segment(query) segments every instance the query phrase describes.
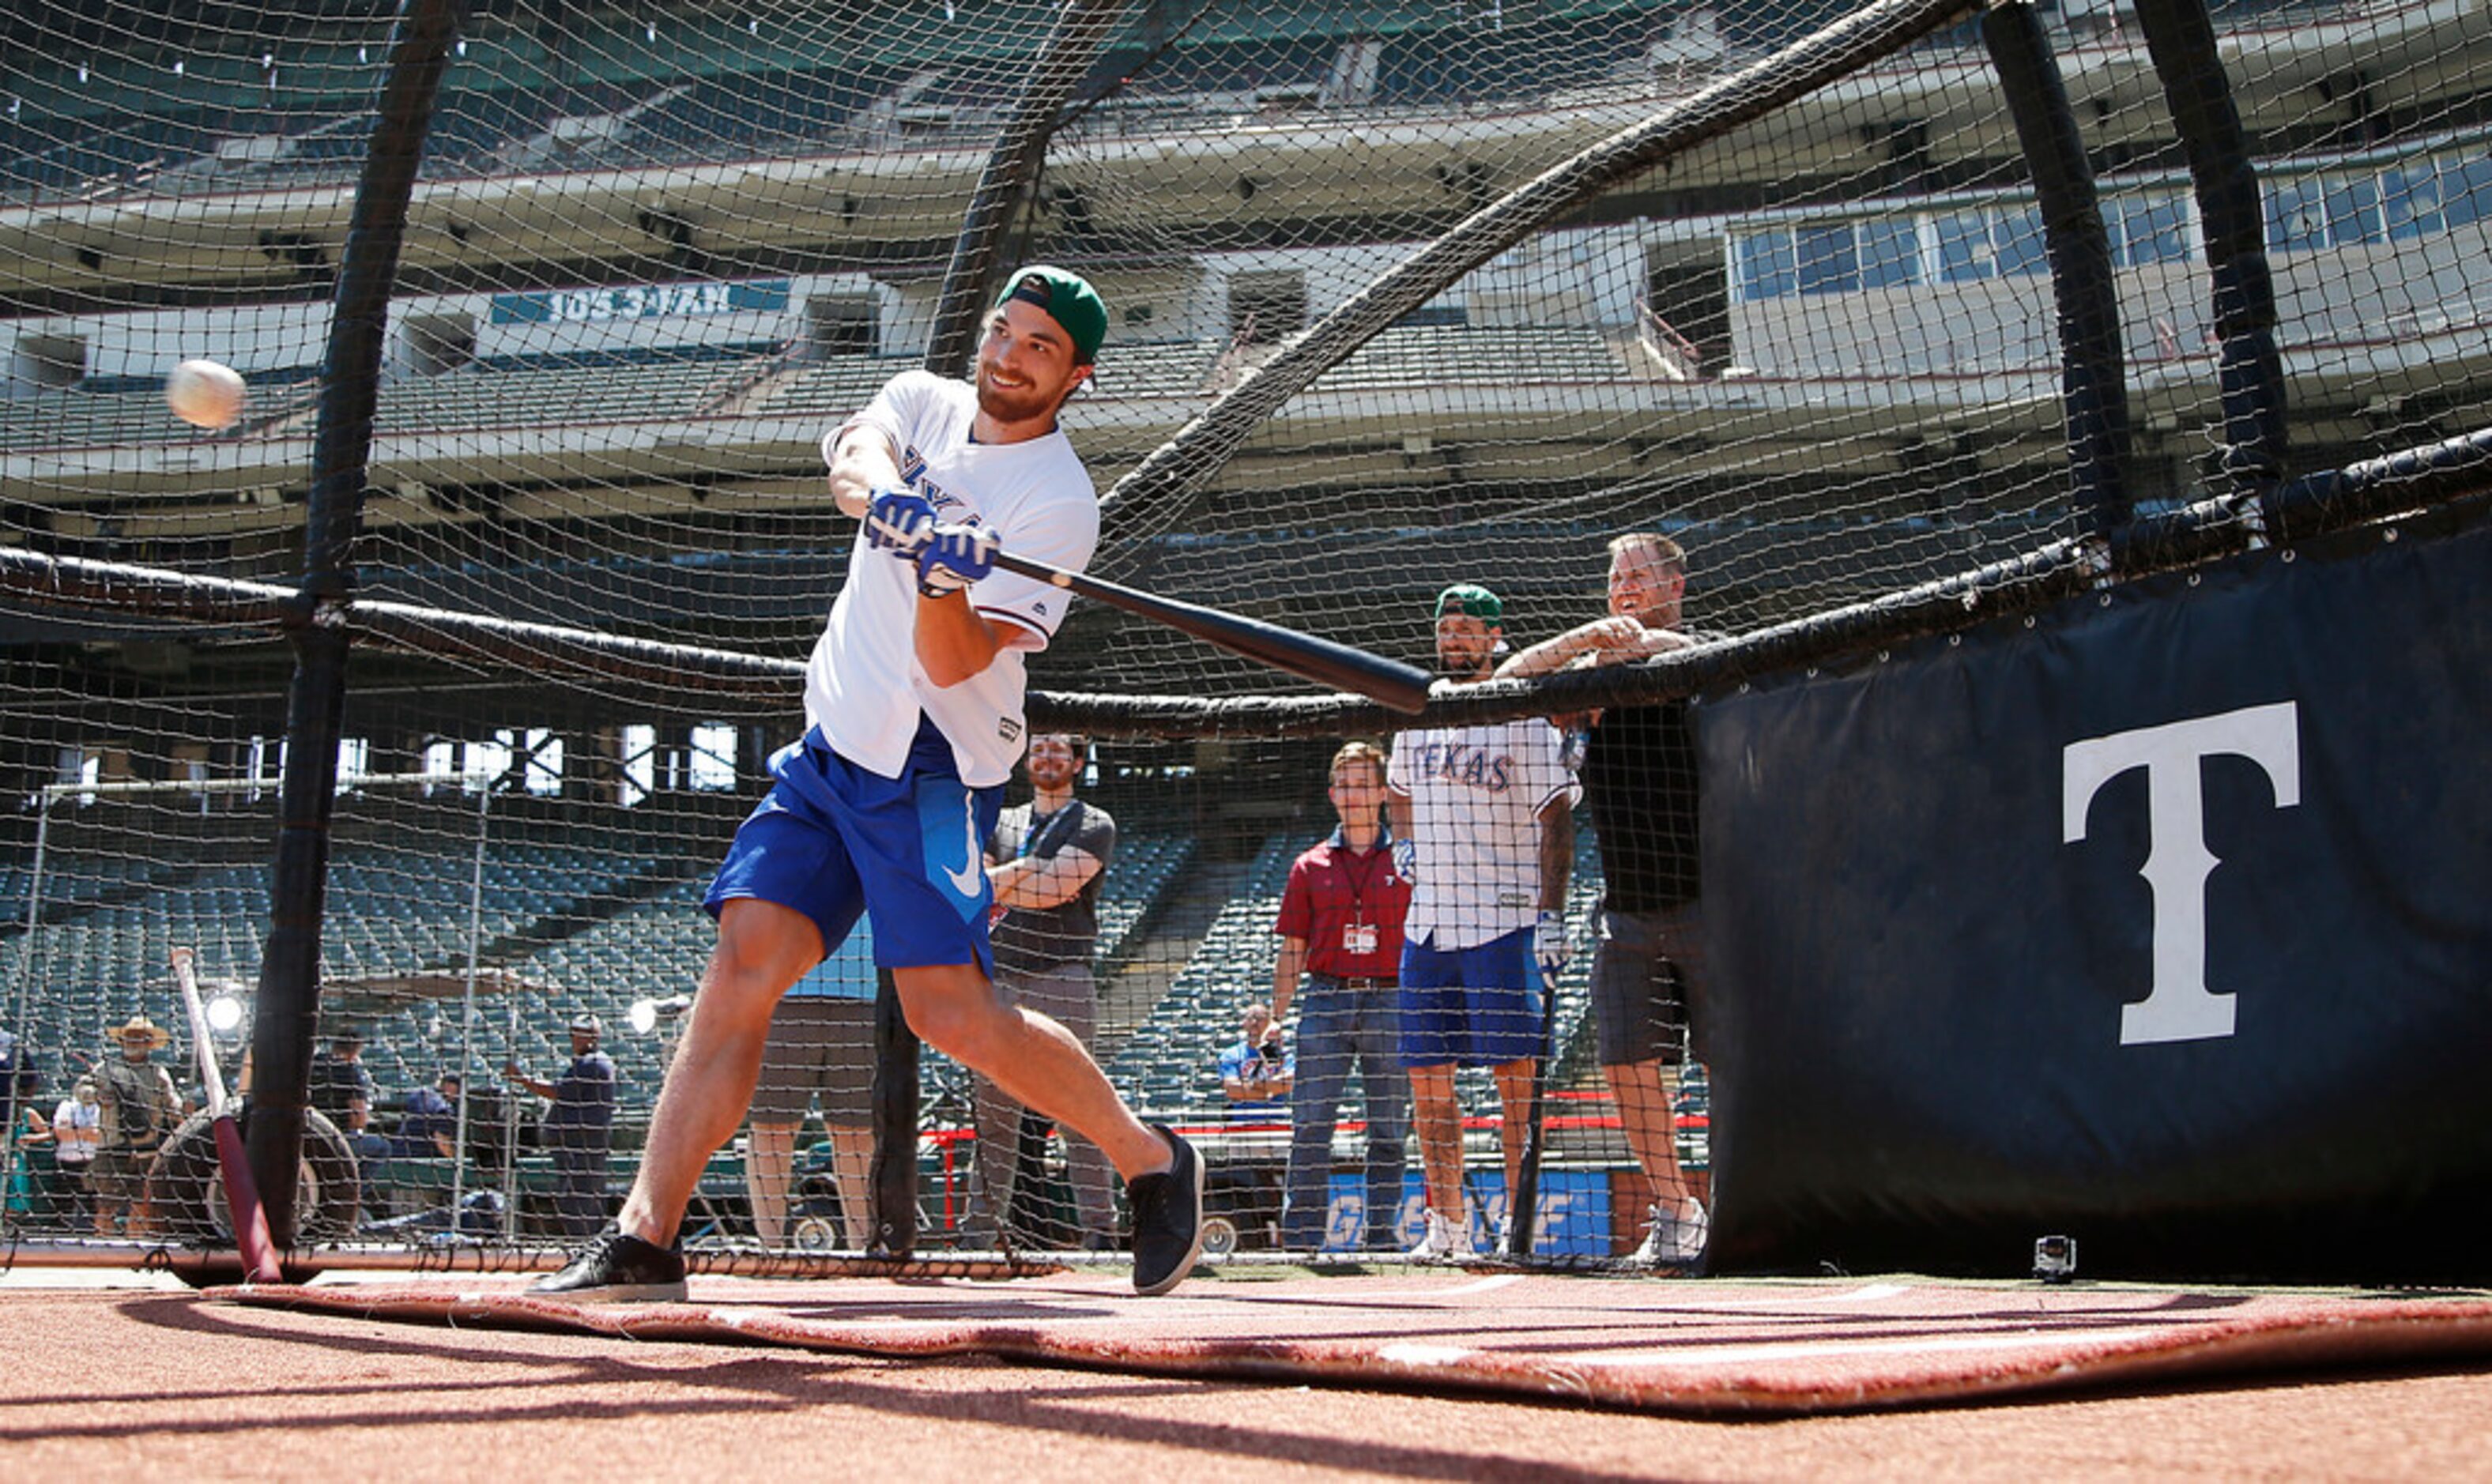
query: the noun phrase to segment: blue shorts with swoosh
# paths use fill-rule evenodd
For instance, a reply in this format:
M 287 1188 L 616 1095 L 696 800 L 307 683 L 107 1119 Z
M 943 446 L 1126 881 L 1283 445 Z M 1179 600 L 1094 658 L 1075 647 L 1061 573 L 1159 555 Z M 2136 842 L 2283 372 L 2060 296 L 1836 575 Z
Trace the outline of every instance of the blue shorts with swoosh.
M 885 779 L 835 754 L 816 729 L 769 759 L 774 787 L 741 825 L 703 901 L 714 917 L 731 898 L 757 898 L 802 911 L 818 925 L 826 954 L 840 945 L 862 914 L 870 916 L 875 965 L 889 969 L 974 963 L 993 978 L 988 924 L 992 895 L 984 869 L 984 847 L 1001 813 L 1002 787 L 971 788 L 961 782 L 950 744 L 930 720 L 923 720 L 900 778 Z

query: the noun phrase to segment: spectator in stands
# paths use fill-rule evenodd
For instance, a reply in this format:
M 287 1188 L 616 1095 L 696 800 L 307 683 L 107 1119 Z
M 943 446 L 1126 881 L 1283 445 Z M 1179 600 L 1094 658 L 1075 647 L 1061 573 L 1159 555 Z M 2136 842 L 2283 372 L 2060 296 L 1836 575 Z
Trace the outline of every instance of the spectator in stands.
M 752 1110 L 746 1168 L 747 1189 L 756 1236 L 765 1249 L 785 1246 L 797 1135 L 809 1113 L 818 1108 L 832 1151 L 846 1246 L 863 1250 L 875 1240 L 870 1175 L 873 1148 L 872 1105 L 875 1066 L 875 985 L 861 978 L 817 972 L 801 979 L 781 998 L 772 1018 Z
M 1655 1192 L 1651 1219 L 1634 1260 L 1647 1265 L 1685 1266 L 1701 1260 L 1708 1224 L 1702 1193 L 1679 1164 L 1675 1123 L 1679 1068 L 1688 1059 L 1702 982 L 1698 906 L 1698 799 L 1694 742 L 1684 700 L 1618 709 L 1591 716 L 1581 773 L 1604 873 L 1604 894 L 1590 985 L 1600 1059 L 1632 1151 Z M 1609 544 L 1608 615 L 1512 655 L 1496 671 L 1502 678 L 1638 661 L 1709 638 L 1682 627 L 1685 559 L 1676 542 L 1655 532 L 1632 532 Z
M 443 1158 L 455 1156 L 458 1111 L 463 1079 L 457 1070 L 443 1070 L 435 1087 L 414 1086 L 405 1096 L 399 1127 L 391 1142 L 391 1156 L 399 1158 Z
M 1231 1122 L 1267 1122 L 1280 1120 L 1287 1113 L 1294 1077 L 1294 1055 L 1286 1050 L 1286 1039 L 1269 1004 L 1258 1000 L 1247 1005 L 1241 1014 L 1241 1039 L 1221 1050 L 1217 1061 Z
M 371 1105 L 367 1098 L 357 1095 L 350 1097 L 340 1130 L 355 1158 L 360 1204 L 365 1217 L 379 1218 L 394 1214 L 389 1207 L 390 1177 L 386 1166 L 392 1151 L 391 1141 L 371 1127 Z
M 332 1034 L 327 1051 L 313 1054 L 309 1076 L 308 1099 L 311 1106 L 325 1114 L 342 1130 L 346 1125 L 353 1101 L 361 1097 L 368 1110 L 377 1097 L 377 1086 L 371 1071 L 362 1061 L 365 1039 L 361 1029 L 346 1026 Z
M 1406 1158 L 1408 1085 L 1399 1055 L 1399 970 L 1410 885 L 1395 869 L 1381 813 L 1386 795 L 1387 758 L 1376 746 L 1355 740 L 1341 747 L 1330 762 L 1329 798 L 1339 822 L 1331 837 L 1299 855 L 1291 866 L 1274 930 L 1281 939 L 1273 982 L 1272 1016 L 1281 1023 L 1293 1004 L 1298 1011 L 1284 1243 L 1292 1250 L 1318 1251 L 1326 1245 L 1334 1125 L 1341 1098 L 1353 1068 L 1361 1079 L 1365 1118 L 1364 1245 L 1372 1251 L 1396 1247 Z
M 148 1235 L 151 1224 L 147 1185 L 148 1169 L 158 1149 L 186 1112 L 168 1072 L 150 1058 L 169 1042 L 169 1034 L 142 1013 L 134 1015 L 112 1034 L 120 1055 L 106 1057 L 94 1069 L 100 1107 L 98 1149 L 89 1173 L 95 1200 L 95 1231 L 98 1235 Z
M 558 1222 L 567 1240 L 583 1241 L 595 1235 L 607 1219 L 605 1185 L 609 1160 L 610 1132 L 617 1105 L 617 1074 L 613 1061 L 599 1049 L 603 1023 L 593 1013 L 575 1016 L 569 1027 L 573 1059 L 558 1079 L 550 1083 L 533 1077 L 514 1060 L 504 1070 L 513 1083 L 552 1104 L 543 1123 L 555 1174 L 555 1201 Z
M 1557 729 L 1544 719 L 1406 731 L 1395 736 L 1389 766 L 1387 805 L 1396 868 L 1412 884 L 1401 968 L 1401 1052 L 1409 1073 L 1427 1192 L 1426 1228 L 1413 1255 L 1438 1259 L 1468 1255 L 1472 1250 L 1463 1184 L 1462 1122 L 1454 1083 L 1458 1066 L 1491 1067 L 1503 1114 L 1498 1128 L 1508 1191 L 1516 1189 L 1547 1005 L 1544 985 L 1562 965 L 1565 954 L 1563 908 L 1573 851 L 1572 807 L 1577 793 Z M 1444 676 L 1465 683 L 1488 680 L 1502 643 L 1502 602 L 1487 587 L 1458 583 L 1439 594 L 1435 614 L 1437 655 Z
M 13 1130 L 18 1125 L 18 1109 L 35 1107 L 38 1084 L 31 1054 L 20 1058 L 15 1035 L 5 1029 L 0 1029 L 0 1130 Z
M 101 1141 L 101 1112 L 97 1081 L 90 1075 L 76 1080 L 70 1097 L 59 1102 L 51 1120 L 54 1167 L 55 1212 L 72 1231 L 82 1221 L 91 1219 L 92 1202 L 89 1178 Z
M 1074 795 L 1089 755 L 1086 740 L 1049 733 L 1031 738 L 1023 763 L 1033 792 L 1029 802 L 1003 809 L 985 851 L 993 902 L 991 929 L 995 991 L 1003 1001 L 1048 1017 L 1070 1032 L 1086 1051 L 1093 1044 L 1099 1007 L 1091 962 L 1099 929 L 1097 904 L 1118 836 L 1110 812 Z M 986 1236 L 1011 1229 L 1025 1110 L 985 1076 L 974 1079 L 978 1139 L 966 1242 L 984 1245 Z M 1106 1154 L 1068 1129 L 1065 1136 L 1069 1178 L 1083 1249 L 1102 1252 L 1114 1246 L 1115 1222 L 1112 1170 Z
M 1057 424 L 1058 409 L 1089 376 L 1108 314 L 1090 284 L 1058 268 L 1016 269 L 987 314 L 967 382 L 912 370 L 891 379 L 865 409 L 823 438 L 833 502 L 862 525 L 807 676 L 807 734 L 772 759 L 773 789 L 745 821 L 705 900 L 721 932 L 662 1092 L 632 1192 L 613 1230 L 532 1291 L 590 1302 L 681 1297 L 684 1266 L 674 1239 L 709 1156 L 740 1123 L 757 1078 L 772 1010 L 786 991 L 839 944 L 870 906 L 877 966 L 889 970 L 907 1022 L 927 1043 L 1103 1146 L 1130 1182 L 1137 1291 L 1161 1293 L 1183 1279 L 1201 1251 L 1201 1167 L 1183 1139 L 1139 1119 L 1070 1031 L 994 994 L 986 915 L 993 894 L 979 859 L 1023 739 L 1024 652 L 1046 645 L 1066 610 L 1060 588 L 994 568 L 998 541 L 1021 555 L 1080 569 L 1096 547 L 1098 509 L 1089 477 Z

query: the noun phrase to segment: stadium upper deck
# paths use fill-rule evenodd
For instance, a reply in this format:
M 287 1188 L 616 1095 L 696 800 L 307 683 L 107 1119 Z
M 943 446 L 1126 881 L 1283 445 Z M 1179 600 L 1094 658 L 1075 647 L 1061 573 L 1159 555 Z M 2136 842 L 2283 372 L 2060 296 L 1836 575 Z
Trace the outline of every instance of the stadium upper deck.
M 590 10 L 557 34 L 488 13 L 451 72 L 413 208 L 371 469 L 373 526 L 507 519 L 617 522 L 655 511 L 780 511 L 811 498 L 820 427 L 924 351 L 943 258 L 1028 45 L 994 43 L 1003 7 L 960 6 L 957 25 L 861 12 L 748 16 Z M 1305 490 L 1310 454 L 1380 522 L 1434 523 L 1433 496 L 1528 508 L 1554 482 L 1577 492 L 1647 482 L 1658 456 L 1684 488 L 1840 485 L 1934 506 L 1915 487 L 2046 486 L 2064 453 L 2056 326 L 2023 168 L 1976 39 L 1958 32 L 1845 81 L 1611 196 L 1476 272 L 1299 395 L 1223 474 L 1232 487 Z M 1083 84 L 1020 244 L 1092 270 L 1121 312 L 1112 355 L 1077 411 L 1085 454 L 1111 479 L 1252 371 L 1290 330 L 1342 304 L 1433 233 L 1553 162 L 1706 84 L 1832 8 L 1677 4 L 1390 6 L 1144 5 Z M 237 23 L 12 60 L 0 171 L 20 199 L 0 209 L 0 481 L 60 551 L 112 553 L 152 516 L 268 552 L 299 524 L 326 303 L 386 25 L 372 17 L 298 23 L 282 42 Z M 2383 452 L 2470 414 L 2487 361 L 2465 267 L 2486 253 L 2485 12 L 2453 0 L 2217 7 L 2242 116 L 2266 166 L 2270 247 L 2292 275 L 2282 331 L 2298 440 L 2317 460 Z M 2197 221 L 2144 45 L 2112 9 L 2066 6 L 2053 37 L 2108 195 L 2147 498 L 2182 493 L 2213 413 Z M 177 346 L 251 371 L 258 400 L 243 428 L 200 437 L 166 421 L 152 392 Z M 1982 514 L 2022 534 L 2049 528 L 2023 492 Z M 1749 521 L 1715 542 L 1770 544 Z

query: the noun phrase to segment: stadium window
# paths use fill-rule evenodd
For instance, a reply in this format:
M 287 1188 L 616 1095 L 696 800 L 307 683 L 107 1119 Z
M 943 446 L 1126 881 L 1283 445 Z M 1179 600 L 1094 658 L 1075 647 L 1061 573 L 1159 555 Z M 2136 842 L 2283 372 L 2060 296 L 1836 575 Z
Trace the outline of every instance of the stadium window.
M 2327 247 L 2327 224 L 2323 194 L 2316 181 L 2283 181 L 2274 186 L 2268 196 L 2268 238 L 2270 252 L 2316 251 Z
M 1986 214 L 1967 213 L 1936 219 L 1934 224 L 1941 280 L 1944 282 L 1965 282 L 1990 279 L 1996 275 L 1996 254 L 1992 240 L 1991 221 Z
M 2329 184 L 2326 191 L 2326 208 L 2329 240 L 2335 247 L 2378 243 L 2383 238 L 2378 183 L 2374 178 L 2363 176 L 2337 180 Z
M 1801 227 L 1796 233 L 1795 252 L 1798 293 L 1809 295 L 1852 291 L 1861 286 L 1859 246 L 1854 223 Z
M 370 774 L 370 739 L 355 737 L 341 737 L 339 741 L 334 790 L 341 794 L 351 790 Z
M 435 740 L 427 743 L 422 752 L 421 772 L 430 779 L 437 779 L 445 784 L 455 781 L 457 776 L 457 743 L 447 740 Z M 425 790 L 428 796 L 432 792 L 432 786 L 428 782 Z
M 2474 159 L 2445 162 L 2441 173 L 2441 205 L 2446 226 L 2450 227 L 2475 224 L 2492 220 L 2492 160 Z
M 1872 220 L 1861 223 L 1859 230 L 1859 274 L 1862 288 L 1907 287 L 1921 281 L 1918 221 L 1910 217 Z
M 2186 261 L 2189 257 L 2186 207 L 2178 196 L 2128 197 L 2115 203 L 2117 228 L 2112 235 L 2121 265 L 2136 266 L 2150 263 Z
M 2441 203 L 2441 186 L 2437 164 L 2427 162 L 2390 170 L 2384 175 L 2382 206 L 2387 236 L 2392 241 L 2407 241 L 2439 232 L 2445 226 Z
M 617 799 L 622 807 L 635 807 L 647 799 L 656 789 L 656 727 L 646 725 L 630 725 L 621 728 L 619 766 L 622 778 Z
M 55 390 L 75 387 L 87 373 L 88 346 L 82 336 L 22 335 L 14 343 L 12 373 L 19 383 L 39 389 Z
M 1749 232 L 1733 240 L 1736 266 L 1734 280 L 1742 303 L 1791 295 L 1797 290 L 1793 233 L 1783 229 Z
M 519 768 L 523 791 L 536 796 L 556 796 L 561 792 L 563 749 L 560 737 L 546 728 L 530 728 L 522 730 L 505 729 L 496 732 L 495 745 L 501 749 L 504 760 L 495 777 L 509 771 L 515 763 Z
M 505 730 L 490 740 L 465 743 L 462 747 L 460 775 L 462 790 L 476 793 L 509 771 L 514 753 L 507 739 L 511 734 Z
M 2016 212 L 2001 212 L 1993 221 L 1992 237 L 1997 272 L 2001 276 L 2039 276 L 2048 273 L 2048 261 L 2040 212 L 2036 208 Z
M 731 724 L 708 723 L 692 727 L 688 786 L 697 791 L 732 791 L 736 786 L 737 730 Z
M 274 787 L 282 776 L 286 750 L 284 739 L 254 735 L 248 740 L 246 759 L 246 777 L 253 786 L 247 794 L 248 801 L 256 802 L 260 795 L 260 784 Z

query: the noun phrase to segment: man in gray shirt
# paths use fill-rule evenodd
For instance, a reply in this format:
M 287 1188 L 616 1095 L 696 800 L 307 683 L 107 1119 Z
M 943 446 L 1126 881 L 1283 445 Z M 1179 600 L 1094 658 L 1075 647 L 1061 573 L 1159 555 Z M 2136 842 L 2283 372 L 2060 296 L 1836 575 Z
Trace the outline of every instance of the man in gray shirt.
M 986 851 L 996 914 L 991 926 L 996 990 L 1005 999 L 1054 1018 L 1088 1048 L 1096 1035 L 1097 994 L 1090 963 L 1099 931 L 1097 905 L 1104 872 L 1115 848 L 1116 825 L 1107 811 L 1074 797 L 1074 787 L 1088 759 L 1085 740 L 1061 734 L 1033 736 L 1023 764 L 1032 786 L 1032 800 L 1004 809 Z M 983 1077 L 976 1080 L 978 1145 L 966 1239 L 981 1243 L 1008 1231 L 1024 1110 Z M 1084 1249 L 1108 1250 L 1114 1244 L 1113 1171 L 1104 1152 L 1065 1130 L 1071 1182 Z

